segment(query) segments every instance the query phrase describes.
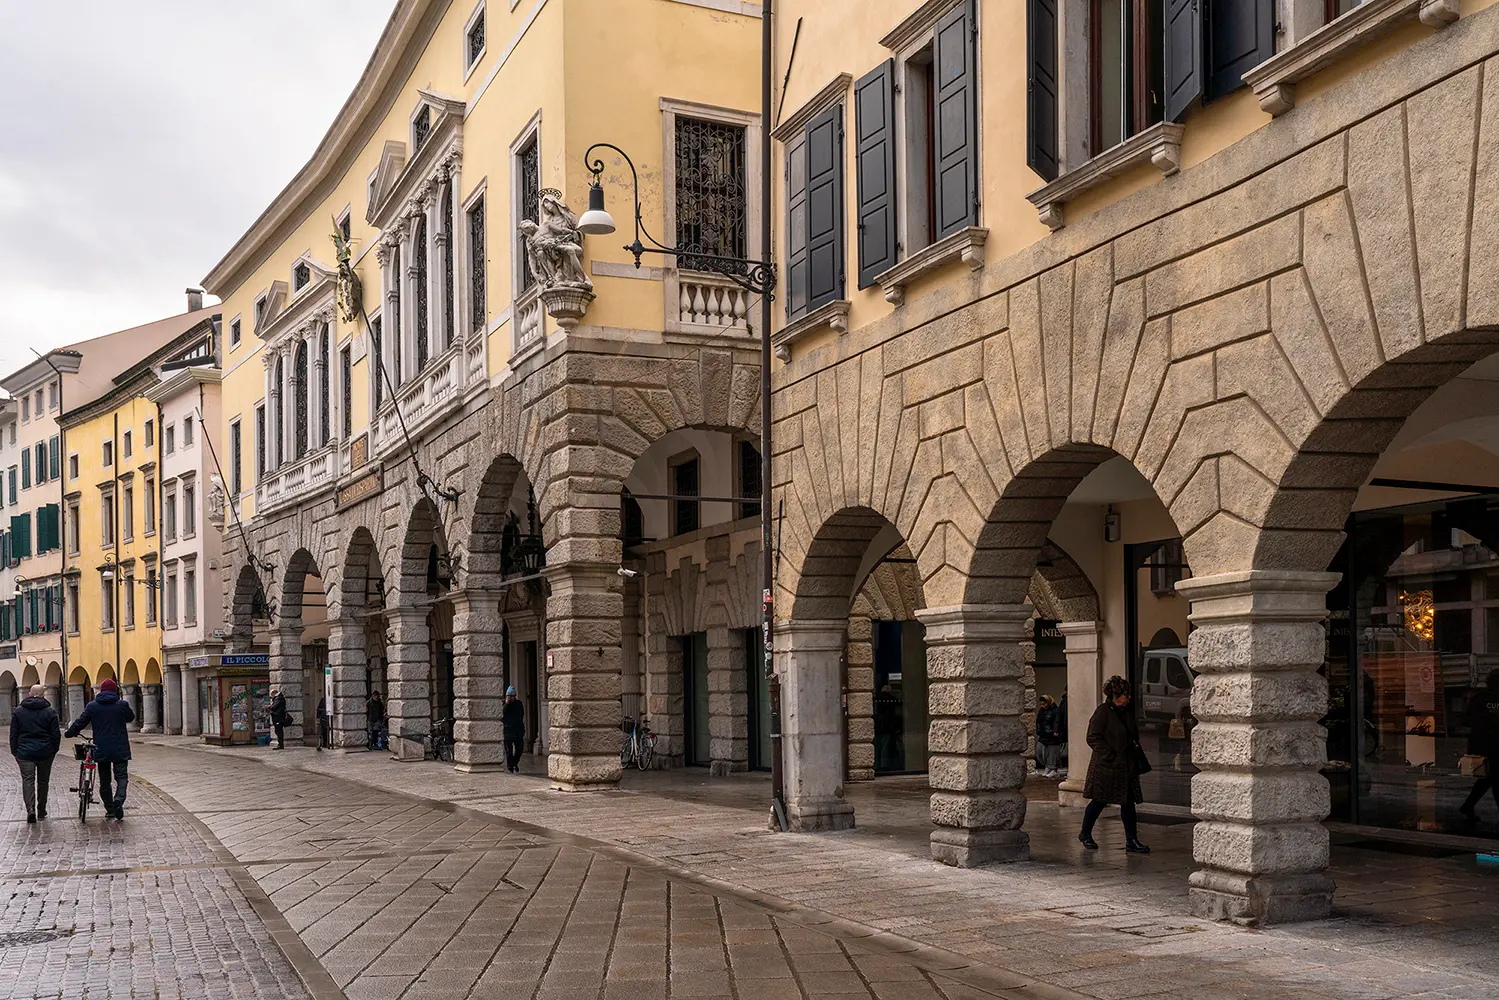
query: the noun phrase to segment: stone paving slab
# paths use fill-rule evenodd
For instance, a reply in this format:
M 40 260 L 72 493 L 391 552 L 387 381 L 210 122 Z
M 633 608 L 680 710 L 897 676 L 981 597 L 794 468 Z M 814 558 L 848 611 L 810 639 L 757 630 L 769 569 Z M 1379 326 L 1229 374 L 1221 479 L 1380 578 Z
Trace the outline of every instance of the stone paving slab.
M 848 834 L 801 836 L 769 833 L 764 827 L 763 788 L 733 778 L 705 791 L 656 775 L 629 776 L 622 791 L 575 796 L 552 791 L 542 775 L 467 775 L 436 763 L 399 763 L 380 755 L 289 751 L 281 755 L 211 750 L 300 775 L 281 779 L 289 788 L 316 789 L 315 775 L 335 776 L 493 815 L 544 837 L 550 830 L 609 843 L 667 866 L 668 872 L 703 887 L 837 919 L 989 969 L 1009 971 L 1033 995 L 1048 984 L 1072 995 L 1177 997 L 1189 983 L 1192 997 L 1310 998 L 1499 997 L 1499 959 L 1491 932 L 1499 922 L 1499 875 L 1464 858 L 1395 857 L 1368 850 L 1338 850 L 1333 871 L 1340 883 L 1339 918 L 1306 925 L 1258 931 L 1196 920 L 1186 912 L 1185 874 L 1190 868 L 1190 824 L 1146 825 L 1158 853 L 1146 859 L 1123 855 L 1117 821 L 1101 823 L 1102 851 L 1085 857 L 1069 843 L 1074 817 L 1034 804 L 1028 822 L 1037 861 L 970 872 L 938 866 L 911 849 L 911 831 L 899 828 L 902 809 L 886 805 L 885 825 Z

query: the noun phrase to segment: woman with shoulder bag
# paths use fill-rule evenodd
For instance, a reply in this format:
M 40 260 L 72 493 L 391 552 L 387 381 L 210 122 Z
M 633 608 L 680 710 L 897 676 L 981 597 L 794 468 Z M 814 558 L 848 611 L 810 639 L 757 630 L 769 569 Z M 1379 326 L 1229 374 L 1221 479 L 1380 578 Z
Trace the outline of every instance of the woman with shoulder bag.
M 1084 797 L 1089 800 L 1078 839 L 1088 851 L 1099 848 L 1092 835 L 1095 823 L 1108 804 L 1119 804 L 1126 835 L 1126 851 L 1146 855 L 1151 849 L 1138 840 L 1135 804 L 1144 801 L 1139 777 L 1150 769 L 1150 764 L 1139 744 L 1137 724 L 1130 706 L 1132 692 L 1128 681 L 1116 675 L 1110 678 L 1104 688 L 1105 701 L 1099 705 L 1090 720 L 1087 732 L 1087 742 L 1092 751 L 1084 786 Z

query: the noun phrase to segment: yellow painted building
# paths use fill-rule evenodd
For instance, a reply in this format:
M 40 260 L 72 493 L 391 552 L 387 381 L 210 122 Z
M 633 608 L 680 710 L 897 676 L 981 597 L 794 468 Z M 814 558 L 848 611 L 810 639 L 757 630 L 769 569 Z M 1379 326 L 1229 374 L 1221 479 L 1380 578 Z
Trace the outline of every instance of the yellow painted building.
M 115 679 L 137 712 L 136 727 L 157 732 L 161 724 L 162 618 L 176 610 L 162 605 L 159 567 L 162 541 L 177 537 L 176 508 L 163 512 L 158 478 L 162 431 L 158 406 L 145 395 L 159 380 L 153 366 L 196 347 L 211 352 L 215 315 L 207 311 L 184 316 L 185 331 L 114 378 L 112 388 L 92 401 L 60 415 L 64 454 L 63 484 L 64 628 L 70 687 L 84 685 L 90 692 L 106 679 Z

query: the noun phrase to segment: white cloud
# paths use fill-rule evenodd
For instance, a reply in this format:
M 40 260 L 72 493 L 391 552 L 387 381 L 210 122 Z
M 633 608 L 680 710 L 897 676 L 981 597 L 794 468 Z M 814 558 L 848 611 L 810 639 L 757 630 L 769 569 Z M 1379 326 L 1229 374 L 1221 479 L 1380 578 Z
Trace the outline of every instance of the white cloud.
M 252 3 L 188 3 L 181 0 L 135 0 L 128 4 L 29 4 L 0 0 L 0 120 L 6 123 L 0 142 L 0 374 L 10 373 L 42 350 L 168 316 L 185 308 L 183 289 L 199 281 L 307 160 L 363 70 L 392 7 L 372 0 L 256 0 Z

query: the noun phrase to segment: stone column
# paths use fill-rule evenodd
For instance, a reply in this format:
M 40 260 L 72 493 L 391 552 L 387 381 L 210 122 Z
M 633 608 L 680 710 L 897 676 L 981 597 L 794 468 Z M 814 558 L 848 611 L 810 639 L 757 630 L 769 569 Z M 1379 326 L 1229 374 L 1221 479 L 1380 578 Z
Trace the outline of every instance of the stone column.
M 843 729 L 840 700 L 841 678 L 840 660 L 843 654 L 847 624 L 845 620 L 803 620 L 777 623 L 775 633 L 775 666 L 780 678 L 783 774 L 788 825 L 792 831 L 809 832 L 846 829 L 854 827 L 854 806 L 843 798 Z
M 61 688 L 57 685 L 46 685 L 44 697 L 48 700 L 49 704 L 56 708 L 61 715 L 67 707 L 63 703 L 61 699 Z M 69 718 L 63 722 L 64 728 L 71 719 Z
M 1250 570 L 1189 579 L 1178 583 L 1178 591 L 1191 600 L 1190 664 L 1198 674 L 1193 691 L 1193 759 L 1202 771 L 1193 777 L 1194 859 L 1201 867 L 1190 877 L 1189 907 L 1199 916 L 1261 925 L 1328 917 L 1335 885 L 1325 871 L 1329 861 L 1329 835 L 1322 822 L 1330 812 L 1330 787 L 1320 771 L 1326 756 L 1326 731 L 1318 724 L 1327 707 L 1327 683 L 1317 672 L 1325 658 L 1326 591 L 1340 579 L 1338 573 Z
M 392 754 L 402 760 L 422 760 L 431 722 L 430 705 L 430 640 L 426 608 L 398 607 L 387 611 L 387 621 L 393 634 L 387 672 L 387 708 L 389 719 L 389 740 Z
M 469 298 L 470 290 L 465 276 L 469 273 L 466 263 L 467 253 L 464 249 L 466 241 L 460 234 L 466 233 L 466 223 L 461 188 L 461 154 L 454 154 L 445 165 L 450 182 L 451 216 L 453 231 L 447 234 L 447 252 L 452 256 L 454 277 L 453 314 L 450 320 L 453 342 L 465 343 L 469 340 L 471 311 Z
M 1062 622 L 1057 626 L 1065 638 L 1067 665 L 1067 704 L 1068 776 L 1059 786 L 1058 799 L 1060 806 L 1081 807 L 1087 805 L 1082 793 L 1092 752 L 1086 741 L 1087 728 L 1092 714 L 1102 700 L 1101 651 L 1100 642 L 1102 622 Z
M 182 714 L 183 674 L 186 668 L 182 666 L 168 666 L 164 671 L 164 733 L 171 735 L 180 735 L 182 731 Z
M 498 770 L 504 766 L 503 728 L 502 723 L 505 683 L 503 673 L 503 625 L 499 611 L 503 591 L 471 587 L 449 595 L 453 605 L 454 699 L 454 757 L 456 769 L 462 771 Z
M 435 178 L 430 181 L 427 193 L 420 201 L 426 220 L 427 276 L 428 350 L 429 360 L 441 354 L 447 345 L 445 339 L 445 324 L 442 318 L 444 299 L 443 291 L 444 277 L 443 250 L 445 243 L 441 229 L 441 181 Z
M 847 696 L 846 720 L 847 736 L 847 781 L 872 780 L 875 775 L 875 727 L 873 715 L 874 683 L 873 621 L 869 615 L 867 603 L 862 596 L 855 598 L 847 629 L 844 682 Z
M 711 767 L 713 771 L 747 771 L 749 766 L 748 745 L 748 691 L 744 644 L 738 633 L 727 627 L 712 627 L 707 630 L 707 657 L 709 692 L 709 719 Z
M 67 715 L 70 721 L 77 718 L 82 712 L 86 704 L 84 686 L 80 684 L 70 684 L 66 686 Z
M 549 732 L 548 774 L 557 788 L 574 791 L 615 787 L 620 777 L 621 616 L 624 604 L 615 565 L 565 564 L 544 570 L 551 590 L 546 605 L 546 646 L 541 666 L 546 678 Z
M 191 668 L 183 667 L 181 673 L 181 690 L 182 734 L 188 736 L 200 736 L 202 731 L 201 720 L 201 708 L 199 684 L 199 677 Z
M 926 631 L 930 716 L 929 773 L 932 819 L 937 828 L 931 835 L 933 860 L 961 867 L 1029 859 L 1028 834 L 1022 829 L 1026 811 L 1024 792 L 1026 732 L 1022 719 L 1025 693 L 1023 686 L 1025 624 L 1033 614 L 1029 605 L 963 605 L 917 611 Z
M 126 726 L 129 731 L 141 731 L 144 723 L 144 711 L 142 703 L 141 687 L 138 683 L 122 687 L 122 693 L 134 712 L 135 719 Z
M 364 622 L 345 615 L 330 621 L 328 660 L 332 673 L 333 688 L 330 721 L 333 747 L 344 749 L 364 749 L 368 744 L 368 729 L 366 713 L 365 672 L 368 660 L 365 641 L 366 627 Z
M 152 734 L 161 732 L 161 703 L 162 689 L 161 685 L 144 685 L 139 690 L 141 691 L 142 717 L 141 733 Z
M 300 744 L 303 738 L 305 720 L 301 711 L 302 705 L 303 670 L 301 641 L 302 625 L 299 621 L 289 627 L 273 629 L 269 638 L 269 685 L 285 697 L 288 711 L 294 715 L 294 724 L 284 727 L 284 738 L 288 745 Z

